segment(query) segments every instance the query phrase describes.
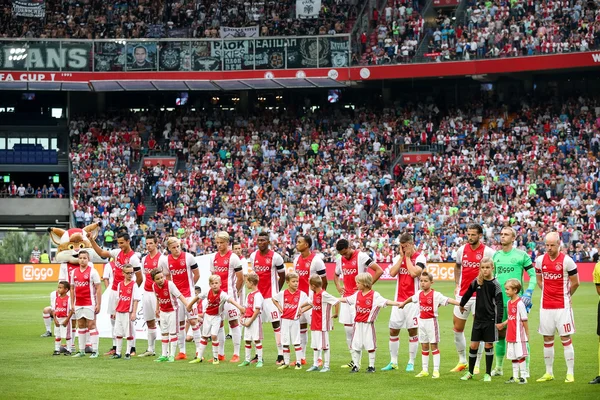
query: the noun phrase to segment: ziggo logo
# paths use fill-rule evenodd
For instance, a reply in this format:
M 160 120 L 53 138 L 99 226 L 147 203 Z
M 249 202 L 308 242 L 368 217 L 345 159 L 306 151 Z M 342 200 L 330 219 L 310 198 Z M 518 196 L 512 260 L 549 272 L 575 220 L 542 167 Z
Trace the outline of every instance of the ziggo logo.
M 22 272 L 23 280 L 28 281 L 45 281 L 53 277 L 55 271 L 51 268 L 42 268 L 36 267 L 29 265 L 23 266 Z

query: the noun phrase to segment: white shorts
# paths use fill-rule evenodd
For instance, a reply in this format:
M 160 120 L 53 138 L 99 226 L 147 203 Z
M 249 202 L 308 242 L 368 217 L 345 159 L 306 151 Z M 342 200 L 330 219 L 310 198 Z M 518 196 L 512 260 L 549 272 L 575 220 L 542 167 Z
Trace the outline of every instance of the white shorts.
M 420 343 L 439 343 L 440 339 L 439 326 L 437 318 L 432 318 L 428 319 L 419 319 L 418 335 Z
M 90 306 L 75 306 L 75 319 L 79 320 L 80 319 L 95 320 L 95 316 L 94 307 Z
M 259 341 L 263 340 L 262 320 L 259 314 L 252 324 L 248 327 L 244 327 L 244 341 Z
M 263 300 L 263 306 L 261 312 L 261 319 L 263 323 L 268 322 L 276 322 L 281 320 L 281 317 L 279 311 L 274 304 L 271 298 Z
M 460 307 L 455 305 L 454 310 L 454 315 L 458 318 L 463 320 L 467 320 L 470 314 L 475 312 L 475 307 L 476 297 L 471 297 L 466 304 L 464 308 L 465 308 L 465 312 L 463 313 L 460 312 Z M 462 297 L 463 296 L 458 296 L 457 295 L 456 300 L 460 302 Z
M 204 316 L 201 334 L 204 337 L 217 336 L 223 320 L 222 319 L 221 315 L 209 315 L 205 314 Z
M 239 309 L 232 304 L 228 302 L 224 304 L 224 308 L 222 313 L 222 317 L 223 321 L 227 320 L 228 321 L 232 321 L 239 320 L 241 315 Z
M 118 296 L 118 291 L 110 289 L 108 290 L 110 290 L 108 298 L 108 305 L 107 309 L 108 313 L 112 316 L 115 315 L 116 311 L 116 307 L 118 303 L 119 295 Z
M 300 324 L 305 324 L 310 325 L 312 321 L 312 309 L 309 309 L 309 310 L 305 312 L 300 316 L 299 320 Z
M 192 312 L 188 312 L 186 308 L 183 303 L 179 300 L 177 300 L 179 305 L 178 310 L 178 320 L 180 323 L 192 319 L 197 319 L 197 309 L 196 307 L 192 307 Z M 188 297 L 188 298 L 185 299 L 189 302 L 195 297 Z
M 538 331 L 541 334 L 545 336 L 554 336 L 557 330 L 560 337 L 561 336 L 567 336 L 575 333 L 575 328 L 572 308 L 555 309 L 540 309 L 540 319 Z
M 527 342 L 517 342 L 515 343 L 507 342 L 506 353 L 506 358 L 509 360 L 518 360 L 528 356 L 527 346 Z
M 156 302 L 157 304 L 156 295 L 154 292 L 144 291 L 142 300 L 143 314 L 144 319 L 146 322 L 156 320 Z
M 352 346 L 352 350 L 357 351 L 365 350 L 370 351 L 376 350 L 376 335 L 375 328 L 373 323 L 356 322 L 353 327 Z
M 352 325 L 354 324 L 355 314 L 355 310 L 354 306 L 351 306 L 346 303 L 341 303 L 340 306 L 339 318 L 339 322 L 345 325 Z
M 117 312 L 115 316 L 115 320 L 114 335 L 116 337 L 125 337 L 125 338 L 133 336 L 133 322 L 130 321 L 130 313 L 123 313 Z
M 311 331 L 311 348 L 314 350 L 329 350 L 329 331 Z
M 54 334 L 57 339 L 63 339 L 70 338 L 71 336 L 71 327 L 69 323 L 68 322 L 66 326 L 62 326 L 62 325 L 66 319 L 66 317 L 62 317 L 64 318 L 57 318 L 59 325 L 54 327 Z
M 417 303 L 407 303 L 403 309 L 396 307 L 397 306 L 392 307 L 389 324 L 389 329 L 410 329 L 417 328 L 419 325 L 418 319 L 419 311 L 419 307 Z
M 299 320 L 281 319 L 281 345 L 285 346 L 296 345 L 301 345 L 300 324 Z
M 160 327 L 162 335 L 168 335 L 166 334 L 176 335 L 179 328 L 177 322 L 177 311 L 173 311 L 167 312 L 160 311 Z

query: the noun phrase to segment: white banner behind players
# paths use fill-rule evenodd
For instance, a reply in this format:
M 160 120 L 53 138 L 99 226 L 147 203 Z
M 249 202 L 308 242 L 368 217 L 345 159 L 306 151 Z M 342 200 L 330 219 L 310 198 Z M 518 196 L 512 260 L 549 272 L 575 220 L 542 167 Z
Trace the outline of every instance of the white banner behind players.
M 12 5 L 13 6 L 12 11 L 13 15 L 16 16 L 35 18 L 45 18 L 45 8 L 46 10 L 45 0 L 13 0 Z
M 111 326 L 110 317 L 107 310 L 108 306 L 108 302 L 109 290 L 105 290 L 102 296 L 101 309 L 100 314 L 97 315 L 97 328 L 101 338 L 111 338 Z M 203 294 L 208 292 L 209 288 L 208 279 L 210 275 L 210 259 L 208 255 L 195 257 L 200 271 L 200 280 L 195 284 L 201 286 Z M 135 322 L 136 338 L 146 340 L 147 338 L 147 330 L 146 323 L 143 317 L 143 302 L 139 302 L 137 310 L 137 318 Z M 143 295 L 146 295 L 145 291 Z
M 321 7 L 321 0 L 296 0 L 296 18 L 318 18 Z
M 256 26 L 244 27 L 226 27 L 224 26 L 220 27 L 220 38 L 252 38 L 259 37 L 259 27 L 257 24 Z

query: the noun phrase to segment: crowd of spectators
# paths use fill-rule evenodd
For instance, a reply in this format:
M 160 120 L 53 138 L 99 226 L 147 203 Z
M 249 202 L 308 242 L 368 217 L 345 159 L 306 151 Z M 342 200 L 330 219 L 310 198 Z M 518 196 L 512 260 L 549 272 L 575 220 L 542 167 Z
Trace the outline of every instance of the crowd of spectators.
M 51 198 L 64 198 L 67 194 L 65 189 L 60 183 L 56 188 L 53 183 L 46 185 L 42 185 L 35 188 L 29 182 L 26 187 L 22 183 L 18 185 L 13 181 L 9 184 L 4 184 L 0 190 L 0 198 L 44 198 L 42 199 Z
M 545 232 L 556 229 L 576 261 L 596 259 L 600 216 L 600 167 L 597 160 L 600 150 L 600 98 L 572 98 L 556 103 L 543 96 L 534 99 L 524 99 L 508 107 L 487 100 L 473 101 L 458 108 L 445 109 L 432 104 L 394 104 L 382 109 L 324 107 L 308 113 L 298 109 L 241 113 L 181 110 L 161 113 L 149 112 L 95 119 L 96 123 L 75 122 L 80 135 L 74 136 L 73 167 L 73 210 L 82 212 L 84 224 L 97 220 L 112 233 L 122 226 L 127 228 L 139 250 L 144 248 L 144 233 L 153 232 L 163 239 L 172 234 L 183 238 L 186 249 L 199 254 L 214 251 L 213 236 L 218 230 L 226 230 L 247 249 L 254 249 L 256 233 L 268 228 L 273 246 L 290 260 L 298 234 L 312 234 L 316 247 L 331 261 L 335 256 L 334 243 L 340 237 L 347 237 L 355 247 L 371 251 L 378 262 L 390 261 L 396 249 L 400 232 L 412 232 L 420 249 L 433 261 L 452 260 L 464 239 L 468 223 L 482 223 L 486 243 L 498 248 L 500 228 L 509 224 L 518 231 L 517 244 L 533 257 L 541 250 Z M 165 152 L 172 151 L 180 163 L 177 169 L 158 165 L 132 172 L 124 154 L 129 145 L 126 139 L 138 135 L 159 136 Z M 394 148 L 415 144 L 436 145 L 443 150 L 424 163 L 392 167 Z M 138 206 L 149 199 L 157 211 L 140 217 Z

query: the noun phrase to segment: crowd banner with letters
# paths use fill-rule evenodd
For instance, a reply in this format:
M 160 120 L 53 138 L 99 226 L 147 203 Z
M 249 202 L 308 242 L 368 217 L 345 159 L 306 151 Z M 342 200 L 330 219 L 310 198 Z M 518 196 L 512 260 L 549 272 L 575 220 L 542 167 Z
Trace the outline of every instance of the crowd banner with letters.
M 227 71 L 234 70 L 253 69 L 251 57 L 252 53 L 251 40 L 225 40 L 221 41 L 217 41 L 212 43 L 210 56 L 215 58 L 223 60 L 223 70 Z
M 314 18 L 318 18 L 321 7 L 321 0 L 296 0 L 296 17 L 302 19 Z
M 254 57 L 253 62 L 257 69 L 281 69 L 286 67 L 286 48 L 293 48 L 297 47 L 297 39 L 290 39 L 279 38 L 275 39 L 257 39 L 252 42 L 255 51 L 249 55 Z M 290 58 L 289 53 L 288 55 L 288 61 Z
M 232 27 L 220 26 L 220 37 L 224 39 L 229 38 L 254 38 L 259 37 L 259 25 L 244 27 Z
M 38 18 L 45 18 L 46 9 L 45 0 L 12 0 L 12 14 L 19 17 Z
M 10 42 L 0 41 L 0 70 L 6 70 L 65 71 L 92 71 L 92 64 L 90 61 L 90 56 L 92 48 L 92 42 L 86 42 L 59 41 L 47 42 Z M 11 57 L 11 54 L 16 54 L 20 57 Z
M 288 54 L 288 68 L 305 68 L 328 67 L 340 68 L 349 66 L 349 41 L 347 37 L 326 37 L 324 38 L 302 38 L 297 40 L 297 49 L 299 56 L 298 63 L 291 62 Z

